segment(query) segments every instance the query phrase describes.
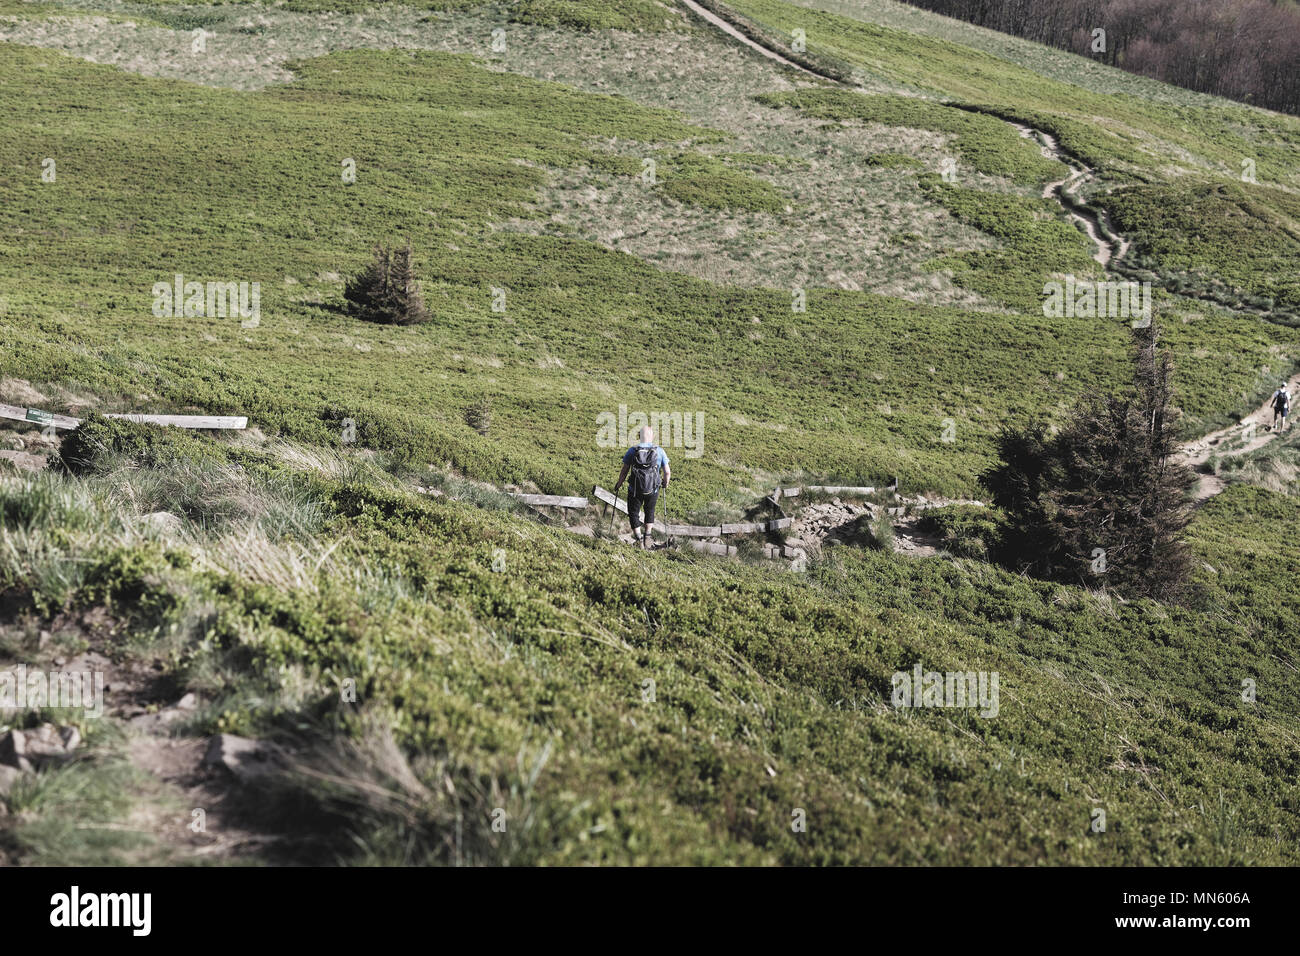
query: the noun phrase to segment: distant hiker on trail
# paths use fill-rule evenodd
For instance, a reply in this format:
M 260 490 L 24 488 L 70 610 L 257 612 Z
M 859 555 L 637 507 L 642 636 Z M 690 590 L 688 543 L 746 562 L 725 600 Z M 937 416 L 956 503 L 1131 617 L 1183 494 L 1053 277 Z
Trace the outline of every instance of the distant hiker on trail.
M 653 430 L 648 426 L 643 426 L 640 432 L 641 442 L 629 448 L 623 457 L 623 466 L 614 488 L 616 497 L 625 479 L 631 474 L 628 492 L 628 511 L 633 537 L 638 538 L 638 528 L 641 524 L 641 513 L 644 508 L 644 534 L 641 538 L 641 547 L 648 548 L 659 490 L 668 486 L 671 475 L 668 458 L 663 449 L 655 444 Z
M 1281 421 L 1281 426 L 1279 430 L 1284 431 L 1286 427 L 1286 419 L 1289 412 L 1289 395 L 1286 382 L 1282 382 L 1279 388 L 1272 396 L 1273 420 L 1273 426 L 1277 429 L 1279 417 Z

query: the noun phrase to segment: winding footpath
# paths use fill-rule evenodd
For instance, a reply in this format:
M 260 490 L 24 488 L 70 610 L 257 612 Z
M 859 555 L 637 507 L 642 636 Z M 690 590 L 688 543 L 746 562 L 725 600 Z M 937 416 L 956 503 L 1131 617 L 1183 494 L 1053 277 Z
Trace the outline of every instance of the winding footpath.
M 1055 135 L 1030 126 L 1002 119 L 1017 129 L 1022 137 L 1037 140 L 1043 157 L 1060 161 L 1071 170 L 1064 179 L 1048 183 L 1043 187 L 1042 198 L 1055 200 L 1066 217 L 1080 227 L 1095 247 L 1094 260 L 1110 271 L 1127 255 L 1131 242 L 1102 226 L 1102 213 L 1080 198 L 1080 190 L 1095 178 L 1095 170 L 1066 154 Z M 1272 414 L 1269 400 L 1242 418 L 1240 422 L 1184 443 L 1178 461 L 1196 471 L 1213 457 L 1234 457 L 1256 450 L 1278 437 L 1280 433 L 1271 430 Z M 754 39 L 735 26 L 691 0 L 682 0 L 683 4 L 697 16 L 738 42 L 767 58 L 824 82 L 851 85 L 813 71 Z M 1202 474 L 1192 495 L 1196 507 L 1225 489 L 1225 482 L 1215 474 Z M 1300 387 L 1300 372 L 1288 379 L 1289 390 L 1294 397 Z
M 1240 422 L 1184 443 L 1177 461 L 1195 470 L 1209 461 L 1211 457 L 1225 458 L 1241 456 L 1262 447 L 1277 438 L 1282 433 L 1272 430 L 1273 414 L 1270 401 L 1266 399 L 1263 404 L 1242 418 Z M 1200 474 L 1200 480 L 1193 494 L 1193 502 L 1198 506 L 1225 489 L 1226 484 L 1217 474 Z M 1294 397 L 1300 387 L 1300 372 L 1288 379 L 1288 390 Z M 1287 424 L 1288 433 L 1294 426 L 1293 421 Z
M 1045 132 L 1026 125 L 1011 123 L 1023 137 L 1038 140 L 1042 157 L 1060 161 L 1072 170 L 1066 178 L 1045 184 L 1042 193 L 1043 199 L 1054 199 L 1068 218 L 1079 225 L 1096 248 L 1093 258 L 1106 269 L 1113 262 L 1118 262 L 1126 255 L 1130 245 L 1129 241 L 1121 237 L 1109 238 L 1101 227 L 1100 213 L 1085 203 L 1079 196 L 1080 189 L 1094 177 L 1092 168 L 1078 163 L 1067 156 L 1060 146 L 1057 138 Z

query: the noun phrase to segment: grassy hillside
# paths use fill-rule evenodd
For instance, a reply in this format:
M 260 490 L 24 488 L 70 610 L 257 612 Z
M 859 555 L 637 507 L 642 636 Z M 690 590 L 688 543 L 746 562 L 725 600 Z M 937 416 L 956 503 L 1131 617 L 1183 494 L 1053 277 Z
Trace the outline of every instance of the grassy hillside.
M 620 408 L 704 415 L 700 457 L 672 447 L 674 516 L 735 514 L 781 479 L 875 484 L 896 474 L 904 491 L 977 498 L 998 428 L 1035 414 L 1058 418 L 1080 394 L 1115 388 L 1129 372 L 1128 320 L 1044 317 L 1042 284 L 1067 274 L 1102 279 L 1091 245 L 1042 189 L 1067 173 L 1007 120 L 1049 131 L 1098 174 L 1089 190 L 1153 272 L 1192 273 L 1294 304 L 1298 122 L 1110 73 L 1074 75 L 1069 54 L 998 41 L 872 3 L 882 23 L 773 0 L 734 0 L 736 10 L 852 64 L 860 89 L 839 89 L 755 56 L 670 5 L 651 0 L 385 3 L 291 0 L 286 5 L 0 1 L 0 401 L 59 410 L 246 414 L 255 429 L 234 439 L 92 420 L 39 472 L 0 471 L 0 662 L 52 663 L 92 650 L 129 675 L 147 673 L 151 707 L 193 691 L 201 702 L 173 731 L 180 741 L 226 732 L 283 742 L 300 765 L 249 809 L 247 825 L 279 835 L 256 858 L 278 862 L 1239 865 L 1296 863 L 1297 739 L 1294 439 L 1217 467 L 1230 486 L 1198 511 L 1190 532 L 1199 570 L 1191 601 L 1180 608 L 1021 578 L 984 561 L 968 539 L 923 560 L 854 547 L 827 548 L 807 569 L 625 548 L 602 526 L 586 538 L 543 522 L 499 491 L 506 485 L 572 495 L 615 482 L 618 450 L 601 446 L 599 416 Z M 194 860 L 161 823 L 188 813 L 176 788 L 138 766 L 139 731 L 117 719 L 81 722 L 83 759 L 24 779 L 4 800 L 0 860 L 25 864 Z M 1189 435 L 1240 418 L 1300 359 L 1297 329 L 1164 292 L 1157 299 Z M 344 310 L 343 285 L 379 242 L 410 242 L 432 323 L 400 328 L 359 323 Z M 891 707 L 891 675 L 923 668 L 999 673 L 999 713 Z M 186 280 L 260 283 L 260 318 L 155 315 L 153 286 Z M 25 467 L 43 440 L 12 430 L 3 439 Z M 491 426 L 471 428 L 465 410 L 488 399 Z M 197 27 L 212 32 L 205 56 L 188 52 Z M 1240 182 L 1241 159 L 1254 159 L 1259 183 Z M 979 525 L 966 511 L 936 526 Z
M 536 166 L 596 165 L 637 181 L 634 169 L 592 149 L 596 135 L 656 145 L 716 141 L 722 134 L 686 125 L 667 112 L 482 69 L 468 61 L 434 54 L 352 52 L 298 65 L 295 83 L 250 95 L 139 78 L 37 50 L 14 48 L 19 63 L 47 80 L 39 93 L 14 74 L 0 92 L 15 120 L 4 132 L 16 161 L 6 182 L 4 374 L 42 382 L 67 381 L 131 408 L 201 408 L 247 414 L 262 428 L 320 445 L 339 442 L 342 418 L 355 418 L 361 445 L 392 450 L 416 465 L 447 464 L 485 481 L 529 483 L 547 492 L 574 493 L 609 479 L 610 454 L 595 444 L 597 415 L 619 407 L 704 412 L 708 454 L 681 473 L 683 502 L 695 506 L 799 471 L 872 480 L 892 474 L 937 492 L 962 493 L 987 461 L 987 438 L 1009 417 L 1056 407 L 1081 389 L 1114 381 L 1124 356 L 1124 324 L 1026 315 L 1016 320 L 844 291 L 809 288 L 807 313 L 792 313 L 790 291 L 725 289 L 652 267 L 584 241 L 496 232 L 491 223 L 528 213 L 524 204 L 543 179 Z M 1258 320 L 1198 321 L 1190 315 L 1169 337 L 1181 353 L 1187 413 L 1208 418 L 1224 415 L 1260 387 L 1260 368 L 1293 351 L 1285 334 Z M 341 315 L 341 275 L 359 269 L 373 242 L 410 236 L 435 322 L 421 329 L 369 329 Z M 199 281 L 260 281 L 261 326 L 244 330 L 228 319 L 154 318 L 151 288 L 179 273 Z M 660 187 L 706 207 L 744 193 L 768 203 L 772 188 L 742 168 L 665 158 Z M 463 409 L 485 393 L 494 400 L 494 433 L 485 440 L 463 424 Z M 995 290 L 1024 305 L 1033 295 L 1033 272 Z M 1085 251 L 1083 241 L 1048 219 L 1035 228 Z M 37 172 L 45 155 L 57 157 L 57 182 L 42 182 Z M 358 183 L 341 182 L 343 157 L 357 161 Z M 492 313 L 492 288 L 506 289 L 506 312 Z M 957 422 L 956 442 L 941 442 L 945 418 Z
M 245 452 L 246 482 L 269 510 L 256 518 L 237 512 L 143 539 L 122 501 L 123 459 L 97 457 L 78 479 L 44 476 L 3 481 L 5 553 L 1 574 L 11 599 L 39 580 L 67 577 L 66 607 L 105 605 L 130 626 L 122 652 L 171 660 L 178 683 L 203 689 L 207 701 L 190 731 L 297 734 L 342 729 L 363 739 L 390 732 L 424 784 L 413 816 L 380 807 L 352 819 L 375 859 L 451 860 L 438 835 L 459 819 L 465 862 L 829 863 L 1294 863 L 1296 697 L 1286 637 L 1300 621 L 1292 587 L 1300 553 L 1283 529 L 1300 518 L 1296 501 L 1244 488 L 1216 499 L 1198 518 L 1193 539 L 1207 566 L 1194 607 L 1173 609 L 1024 580 L 970 560 L 913 562 L 843 548 L 802 576 L 678 555 L 645 556 L 463 503 L 419 500 L 358 465 L 336 480 L 291 474 Z M 968 711 L 896 710 L 888 705 L 891 672 L 925 666 L 999 673 L 1002 705 L 993 720 Z M 190 456 L 182 445 L 150 470 L 207 487 L 230 479 L 209 447 Z M 396 784 L 374 765 L 332 798 L 365 806 L 365 783 Z M 495 806 L 521 825 L 502 836 L 488 827 Z M 345 831 L 315 850 L 357 856 Z M 9 845 L 21 856 L 40 846 L 19 827 Z M 338 686 L 353 679 L 359 703 L 339 704 Z M 1094 807 L 1107 811 L 1106 833 L 1088 832 Z M 292 513 L 296 530 L 278 542 L 272 530 Z M 1258 701 L 1242 702 L 1241 680 L 1257 681 Z M 793 810 L 807 811 L 808 832 L 790 830 Z
M 1040 59 L 1018 63 L 932 35 L 919 35 L 865 20 L 844 5 L 835 14 L 781 0 L 737 0 L 728 6 L 786 34 L 797 28 L 805 31 L 810 49 L 817 48 L 855 65 L 868 77 L 878 77 L 1056 134 L 1065 149 L 1101 172 L 1097 202 L 1122 221 L 1126 230 L 1142 237 L 1139 250 L 1152 255 L 1157 265 L 1173 272 L 1189 268 L 1184 258 L 1172 252 L 1189 226 L 1231 222 L 1235 237 L 1216 232 L 1197 252 L 1194 267 L 1215 274 L 1248 293 L 1281 299 L 1290 309 L 1300 302 L 1294 271 L 1280 258 L 1296 243 L 1295 196 L 1300 180 L 1294 160 L 1300 141 L 1300 120 L 1191 94 L 1158 102 L 1135 93 L 1147 87 L 1138 81 L 1123 92 L 1102 92 L 1103 87 L 1077 79 L 1094 71 L 1086 58 L 1066 54 L 1041 58 L 1076 66 L 1070 75 L 1042 66 Z M 1171 222 L 1162 210 L 1177 210 L 1179 222 Z

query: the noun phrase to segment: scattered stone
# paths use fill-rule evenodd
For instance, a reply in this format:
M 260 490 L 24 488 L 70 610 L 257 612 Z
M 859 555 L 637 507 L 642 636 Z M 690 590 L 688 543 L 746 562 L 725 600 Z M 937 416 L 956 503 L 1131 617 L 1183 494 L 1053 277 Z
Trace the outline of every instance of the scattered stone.
M 186 695 L 175 705 L 153 713 L 144 712 L 129 718 L 129 724 L 147 733 L 154 733 L 166 729 L 192 715 L 197 708 L 197 697 L 191 693 Z
M 569 531 L 580 536 L 591 538 L 595 538 L 595 533 L 590 527 L 583 525 L 568 527 Z
M 79 654 L 71 659 L 56 658 L 56 666 L 72 671 L 92 674 L 101 673 L 107 675 L 113 668 L 112 662 L 105 656 L 93 650 Z M 104 686 L 105 693 L 112 690 L 112 686 L 106 682 Z
M 203 759 L 203 766 L 222 767 L 239 779 L 245 781 L 261 777 L 273 771 L 276 767 L 272 747 L 262 742 L 229 734 L 219 734 L 210 739 L 207 751 Z
M 43 766 L 63 762 L 71 758 L 81 741 L 81 734 L 74 727 L 57 728 L 49 723 L 33 730 L 22 731 L 15 729 L 0 737 L 0 764 L 24 772 L 29 772 Z
M 13 729 L 0 738 L 0 765 L 24 772 L 30 772 L 34 768 L 26 756 L 25 736 L 22 731 Z

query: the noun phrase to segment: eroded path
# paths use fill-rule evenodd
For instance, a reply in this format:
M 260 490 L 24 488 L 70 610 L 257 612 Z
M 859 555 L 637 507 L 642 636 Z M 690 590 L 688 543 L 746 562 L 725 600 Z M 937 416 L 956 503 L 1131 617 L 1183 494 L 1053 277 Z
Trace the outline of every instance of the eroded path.
M 1214 457 L 1236 457 L 1253 451 L 1277 439 L 1282 433 L 1272 428 L 1273 414 L 1270 400 L 1266 399 L 1260 406 L 1242 418 L 1239 423 L 1209 433 L 1184 445 L 1179 461 L 1195 470 Z M 1224 490 L 1225 484 L 1216 474 L 1206 474 L 1201 477 L 1194 494 L 1194 500 L 1198 505 Z M 1300 372 L 1288 379 L 1288 390 L 1293 397 L 1300 388 Z M 1288 430 L 1294 425 L 1288 422 Z
M 1002 119 L 1019 131 L 1022 137 L 1037 140 L 1043 157 L 1057 160 L 1072 170 L 1066 178 L 1045 184 L 1041 196 L 1047 199 L 1054 199 L 1069 220 L 1079 225 L 1095 247 L 1093 258 L 1104 267 L 1123 258 L 1129 247 L 1129 242 L 1121 237 L 1111 237 L 1101 226 L 1101 213 L 1080 199 L 1080 190 L 1094 178 L 1096 172 L 1061 149 L 1058 138 L 1047 132 L 1027 125 Z M 692 0 L 682 0 L 683 5 L 698 17 L 734 40 L 766 58 L 823 81 L 846 85 L 851 85 L 815 72 L 783 55 L 780 51 L 761 43 Z
M 732 25 L 692 0 L 681 0 L 682 4 L 699 17 L 717 29 L 766 57 L 810 76 L 820 79 L 824 78 L 803 66 L 788 59 L 776 51 L 754 41 Z
M 1122 237 L 1109 238 L 1101 228 L 1100 214 L 1080 198 L 1080 189 L 1094 178 L 1094 170 L 1068 156 L 1061 148 L 1057 138 L 1045 132 L 1023 124 L 1013 123 L 1023 137 L 1037 140 L 1044 158 L 1055 159 L 1070 167 L 1071 172 L 1066 178 L 1045 184 L 1042 193 L 1042 198 L 1055 200 L 1069 219 L 1079 225 L 1095 247 L 1093 258 L 1104 268 L 1124 257 L 1131 243 Z
M 1066 217 L 1080 226 L 1095 247 L 1093 258 L 1106 269 L 1124 258 L 1130 246 L 1130 241 L 1101 227 L 1102 214 L 1080 198 L 1080 190 L 1094 178 L 1096 171 L 1065 153 L 1055 136 L 1031 126 L 1004 120 L 1017 129 L 1022 137 L 1036 140 L 1044 157 L 1060 161 L 1072 170 L 1065 178 L 1044 184 L 1042 198 L 1055 199 Z M 1280 433 L 1271 430 L 1272 412 L 1269 401 L 1264 403 L 1237 423 L 1185 443 L 1180 462 L 1194 469 L 1204 464 L 1213 456 L 1237 456 L 1257 449 L 1277 438 Z M 805 73 L 810 71 L 750 37 L 690 0 L 682 0 L 683 4 L 704 20 L 744 45 L 768 58 Z M 1193 496 L 1198 505 L 1224 490 L 1225 484 L 1216 474 L 1202 475 Z M 1289 390 L 1294 396 L 1300 386 L 1300 372 L 1289 379 Z M 830 82 L 839 82 L 813 73 Z

